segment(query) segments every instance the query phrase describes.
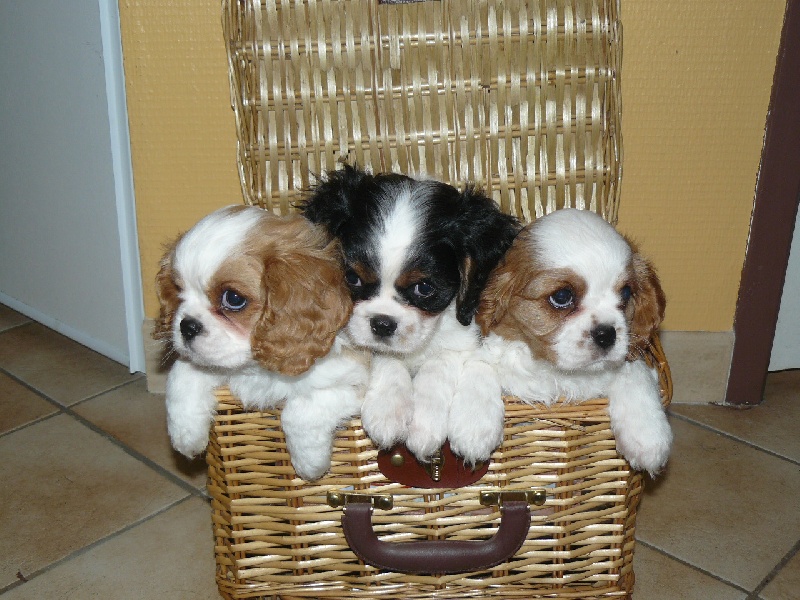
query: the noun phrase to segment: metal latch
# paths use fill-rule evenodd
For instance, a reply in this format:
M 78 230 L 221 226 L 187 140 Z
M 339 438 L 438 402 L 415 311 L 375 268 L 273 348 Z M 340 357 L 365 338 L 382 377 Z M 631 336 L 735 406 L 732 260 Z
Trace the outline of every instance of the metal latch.
M 515 490 L 513 491 L 484 491 L 480 492 L 480 504 L 484 506 L 496 506 L 501 505 L 505 502 L 514 501 L 526 502 L 537 506 L 541 506 L 545 504 L 547 496 L 545 490 Z
M 435 482 L 440 482 L 445 462 L 444 454 L 440 448 L 431 457 L 430 462 L 423 463 L 423 466 L 431 478 Z
M 393 496 L 388 494 L 376 494 L 372 495 L 342 492 L 329 491 L 327 494 L 327 504 L 333 508 L 339 508 L 351 503 L 361 503 L 359 504 L 369 503 L 375 508 L 382 510 L 391 510 L 393 507 Z

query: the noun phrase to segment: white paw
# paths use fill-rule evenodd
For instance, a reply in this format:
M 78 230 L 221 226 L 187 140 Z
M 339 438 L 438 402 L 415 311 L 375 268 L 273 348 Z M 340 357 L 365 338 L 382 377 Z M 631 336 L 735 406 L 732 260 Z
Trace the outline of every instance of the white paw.
M 169 435 L 173 448 L 188 458 L 193 458 L 205 451 L 208 444 L 210 423 L 197 423 L 190 425 L 183 423 L 180 426 L 170 423 L 169 430 Z
M 449 415 L 449 437 L 452 450 L 463 458 L 467 465 L 472 466 L 489 459 L 492 453 L 501 443 L 503 438 L 504 416 L 505 409 L 500 385 L 495 370 L 485 362 L 472 360 L 466 363 Z
M 318 480 L 327 473 L 331 465 L 331 456 L 329 452 L 303 452 L 297 450 L 291 454 L 291 459 L 292 465 L 297 475 L 302 479 L 310 482 Z
M 446 420 L 442 419 L 429 420 L 425 419 L 414 419 L 410 426 L 406 446 L 420 461 L 427 462 L 433 454 L 439 450 L 444 444 L 447 438 L 447 433 Z
M 634 470 L 644 470 L 655 476 L 667 463 L 671 448 L 673 438 L 671 429 L 665 415 L 650 425 L 632 429 L 623 429 L 616 431 L 617 448 L 620 454 L 627 459 Z
M 378 448 L 387 449 L 404 440 L 408 437 L 409 425 L 411 410 L 399 410 L 388 407 L 385 413 L 378 401 L 364 403 L 361 416 L 363 426 L 366 433 Z
M 386 370 L 373 379 L 365 395 L 361 410 L 361 420 L 365 431 L 378 448 L 387 449 L 407 439 L 413 414 L 413 392 L 411 378 L 405 367 L 398 363 L 386 361 Z
M 450 440 L 451 448 L 455 454 L 462 457 L 467 465 L 471 467 L 489 459 L 493 451 L 502 443 L 503 435 L 503 424 L 502 413 L 499 419 L 487 414 L 479 417 L 459 411 L 453 410 L 450 417 Z

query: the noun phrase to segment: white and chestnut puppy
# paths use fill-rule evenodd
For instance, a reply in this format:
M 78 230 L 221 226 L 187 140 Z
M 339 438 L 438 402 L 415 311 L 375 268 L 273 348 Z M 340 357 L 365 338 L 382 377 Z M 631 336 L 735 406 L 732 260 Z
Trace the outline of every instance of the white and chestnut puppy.
M 326 174 L 300 208 L 309 221 L 321 224 L 341 242 L 346 268 L 345 277 L 354 301 L 354 312 L 345 329 L 350 344 L 372 352 L 371 379 L 360 415 L 366 432 L 379 447 L 388 448 L 401 441 L 424 462 L 449 439 L 452 450 L 470 464 L 486 460 L 502 439 L 504 409 L 500 388 L 492 368 L 474 355 L 479 347 L 480 334 L 473 318 L 486 279 L 520 229 L 515 219 L 501 213 L 491 199 L 471 189 L 461 192 L 441 182 L 415 179 L 399 174 L 372 174 L 349 166 Z
M 225 207 L 207 216 L 174 243 L 162 259 L 156 283 L 161 307 L 155 335 L 170 342 L 177 358 L 168 375 L 166 394 L 169 434 L 174 448 L 189 458 L 204 451 L 216 409 L 215 388 L 227 383 L 246 409 L 267 409 L 284 402 L 281 420 L 292 462 L 299 477 L 314 481 L 328 471 L 334 432 L 343 421 L 358 414 L 368 375 L 366 367 L 351 351 L 344 352 L 336 334 L 346 324 L 353 306 L 345 283 L 338 247 L 323 230 L 299 216 L 279 217 L 257 207 Z
M 601 396 L 608 396 L 610 420 L 620 452 L 634 468 L 656 473 L 666 464 L 673 436 L 661 403 L 657 374 L 643 359 L 645 348 L 664 317 L 665 298 L 653 267 L 609 224 L 593 212 L 563 208 L 541 218 L 524 229 L 487 283 L 476 318 L 486 338 L 483 347 L 497 368 L 503 389 L 525 401 L 551 403 L 562 397 L 575 401 Z

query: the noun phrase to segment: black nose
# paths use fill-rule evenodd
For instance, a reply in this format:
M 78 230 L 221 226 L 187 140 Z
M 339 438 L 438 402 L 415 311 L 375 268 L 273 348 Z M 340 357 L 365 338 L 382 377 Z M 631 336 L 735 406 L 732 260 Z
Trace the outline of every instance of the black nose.
M 200 321 L 193 318 L 183 318 L 180 323 L 180 331 L 183 338 L 188 343 L 203 331 L 203 327 Z
M 386 315 L 375 315 L 370 320 L 370 326 L 373 333 L 382 338 L 390 337 L 397 330 L 397 322 L 392 318 Z
M 614 327 L 609 325 L 599 325 L 591 331 L 591 337 L 598 346 L 603 349 L 608 349 L 614 345 L 616 338 L 616 332 Z

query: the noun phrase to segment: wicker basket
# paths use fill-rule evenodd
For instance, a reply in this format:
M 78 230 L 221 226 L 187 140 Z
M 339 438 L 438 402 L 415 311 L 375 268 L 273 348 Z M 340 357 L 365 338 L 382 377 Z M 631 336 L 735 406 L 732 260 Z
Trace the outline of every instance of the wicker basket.
M 628 597 L 634 587 L 632 566 L 636 511 L 644 480 L 616 452 L 604 399 L 551 407 L 529 406 L 507 397 L 503 444 L 493 455 L 487 474 L 475 485 L 454 489 L 414 489 L 388 480 L 377 467 L 377 452 L 355 419 L 336 437 L 331 474 L 311 485 L 294 476 L 277 412 L 247 413 L 225 389 L 218 393 L 219 409 L 207 454 L 216 542 L 217 579 L 222 596 L 229 599 L 256 598 L 385 598 L 394 599 L 487 597 L 583 599 Z M 484 571 L 442 575 L 408 574 L 376 568 L 362 562 L 349 546 L 342 527 L 342 509 L 329 504 L 329 493 L 352 493 L 380 498 L 392 496 L 392 509 L 375 508 L 372 522 L 380 539 L 393 543 L 439 540 L 486 540 L 497 532 L 501 515 L 496 505 L 481 505 L 481 492 L 540 491 L 546 498 L 541 508 L 532 507 L 531 524 L 521 548 L 503 563 Z M 667 405 L 672 395 L 670 373 L 657 339 L 650 358 L 659 369 L 663 401 Z
M 223 0 L 223 25 L 229 49 L 232 101 L 238 129 L 240 175 L 246 203 L 285 214 L 318 174 L 346 160 L 370 169 L 430 175 L 458 186 L 476 182 L 506 211 L 527 221 L 567 205 L 592 210 L 616 223 L 621 170 L 619 71 L 621 48 L 618 0 L 444 0 L 411 4 L 381 4 L 376 0 Z M 632 590 L 635 517 L 643 479 L 617 454 L 604 399 L 547 408 L 526 405 L 507 397 L 504 441 L 479 482 L 455 489 L 419 488 L 390 481 L 377 467 L 378 454 L 355 419 L 336 438 L 331 473 L 312 485 L 295 477 L 276 412 L 246 413 L 227 390 L 220 390 L 217 416 L 207 454 L 216 542 L 217 582 L 224 598 L 469 598 L 627 598 Z M 339 501 L 344 493 L 357 500 L 369 495 L 376 507 L 361 511 L 382 543 L 487 541 L 504 527 L 501 499 L 484 493 L 529 491 L 527 499 L 545 502 L 529 508 L 531 526 L 523 528 L 519 548 L 496 565 L 466 573 L 420 574 L 370 566 L 349 545 Z M 671 376 L 657 339 L 649 360 L 659 368 L 664 403 L 671 401 Z

